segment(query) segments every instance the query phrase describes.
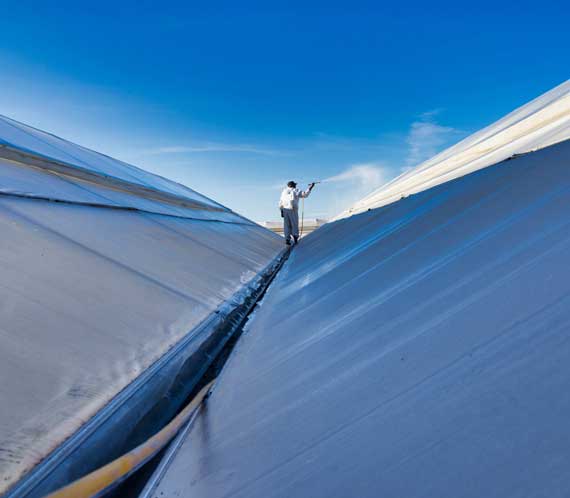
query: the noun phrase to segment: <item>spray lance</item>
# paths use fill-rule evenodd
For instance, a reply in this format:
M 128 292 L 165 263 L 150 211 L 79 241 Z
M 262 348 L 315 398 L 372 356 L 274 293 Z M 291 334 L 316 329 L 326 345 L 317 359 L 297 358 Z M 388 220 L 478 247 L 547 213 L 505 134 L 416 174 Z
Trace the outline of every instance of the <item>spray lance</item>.
M 301 225 L 300 234 L 301 238 L 303 236 L 304 224 L 304 198 L 302 198 L 301 201 Z M 311 191 L 316 184 L 320 184 L 322 182 L 320 181 L 316 181 L 309 183 L 309 190 Z

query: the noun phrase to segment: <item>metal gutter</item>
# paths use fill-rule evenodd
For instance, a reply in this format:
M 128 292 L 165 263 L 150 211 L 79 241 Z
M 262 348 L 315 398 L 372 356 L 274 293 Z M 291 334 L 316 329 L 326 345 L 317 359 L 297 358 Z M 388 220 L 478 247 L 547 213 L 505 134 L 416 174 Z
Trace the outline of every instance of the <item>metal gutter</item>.
M 170 445 L 165 453 L 162 457 L 159 464 L 152 474 L 138 498 L 152 498 L 152 494 L 156 489 L 168 469 L 176 454 L 190 433 L 195 420 L 198 415 L 198 409 L 189 420 L 188 420 L 178 435 Z M 275 270 L 264 285 L 263 288 L 250 308 L 249 312 L 243 318 L 232 336 L 237 341 L 256 304 L 262 300 L 269 287 L 287 259 L 290 253 L 289 248 L 279 262 Z M 235 342 L 229 349 L 227 356 L 221 360 L 223 366 L 227 361 L 235 344 Z M 211 385 L 212 380 L 207 386 L 211 386 L 210 393 L 216 388 L 215 384 Z M 205 383 L 209 380 L 205 378 Z M 218 374 L 213 377 L 217 378 Z

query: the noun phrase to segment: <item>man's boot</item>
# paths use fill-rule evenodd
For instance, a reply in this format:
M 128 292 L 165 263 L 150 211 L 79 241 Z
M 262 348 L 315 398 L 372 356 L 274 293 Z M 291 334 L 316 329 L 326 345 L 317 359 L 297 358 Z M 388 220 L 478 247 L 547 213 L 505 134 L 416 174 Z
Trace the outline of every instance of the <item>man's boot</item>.
M 294 243 L 297 244 L 299 239 L 299 236 L 295 236 L 293 237 L 294 239 Z

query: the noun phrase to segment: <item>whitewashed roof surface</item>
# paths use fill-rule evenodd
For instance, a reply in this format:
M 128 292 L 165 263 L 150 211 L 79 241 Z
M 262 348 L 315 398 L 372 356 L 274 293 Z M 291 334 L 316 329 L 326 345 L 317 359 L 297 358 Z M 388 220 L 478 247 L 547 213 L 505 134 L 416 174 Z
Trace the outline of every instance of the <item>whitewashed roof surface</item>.
M 379 207 L 469 173 L 489 166 L 515 155 L 539 149 L 570 138 L 570 80 L 569 80 L 519 108 L 492 124 L 405 173 L 370 194 L 336 217 L 338 219 Z

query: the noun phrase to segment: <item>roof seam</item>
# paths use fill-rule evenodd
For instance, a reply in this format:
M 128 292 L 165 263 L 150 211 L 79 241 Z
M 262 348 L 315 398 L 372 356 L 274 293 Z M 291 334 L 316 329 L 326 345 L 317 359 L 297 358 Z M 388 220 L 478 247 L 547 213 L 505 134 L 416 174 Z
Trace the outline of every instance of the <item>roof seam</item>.
M 199 221 L 251 226 L 256 225 L 252 222 L 237 222 L 214 219 L 207 219 L 188 216 L 177 215 L 155 211 L 129 206 L 107 204 L 101 203 L 76 201 L 63 199 L 52 198 L 45 196 L 27 194 L 23 194 L 11 192 L 0 192 L 0 196 L 21 199 L 25 199 L 35 201 L 50 202 L 58 204 L 72 205 L 95 208 L 139 212 L 187 220 Z M 228 214 L 233 214 L 232 212 L 228 212 Z
M 8 144 L 0 144 L 0 157 L 21 164 L 79 179 L 132 194 L 139 197 L 151 199 L 173 205 L 217 212 L 230 212 L 230 210 L 206 204 L 199 201 L 182 197 L 163 191 L 92 171 L 60 161 L 38 155 L 28 151 L 13 148 Z

